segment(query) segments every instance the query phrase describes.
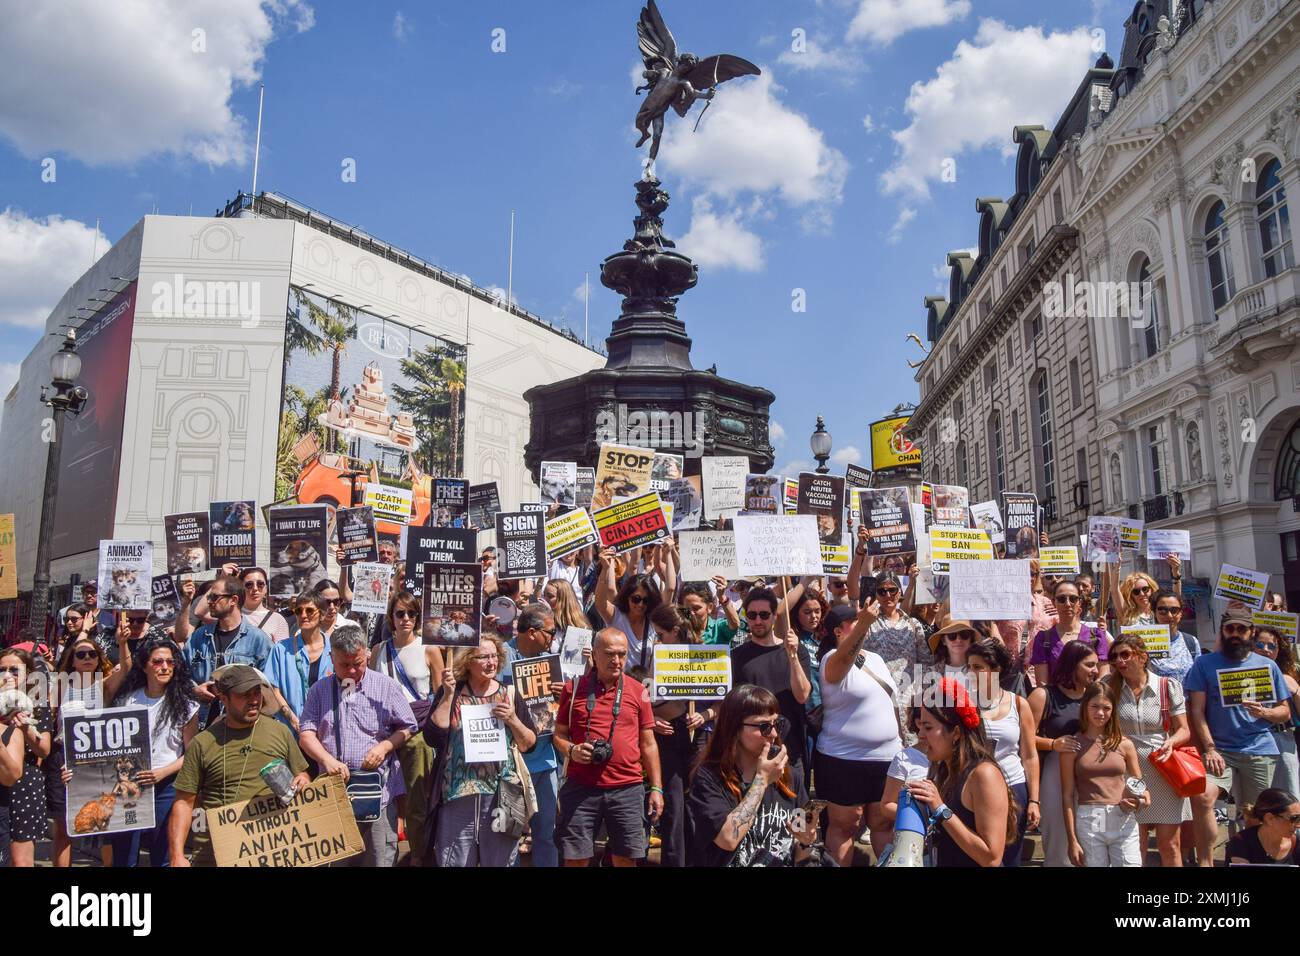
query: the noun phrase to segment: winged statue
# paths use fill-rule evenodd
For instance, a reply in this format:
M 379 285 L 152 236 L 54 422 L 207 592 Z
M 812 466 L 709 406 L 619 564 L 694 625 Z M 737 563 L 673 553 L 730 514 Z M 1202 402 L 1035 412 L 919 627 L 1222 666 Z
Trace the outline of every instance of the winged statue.
M 759 68 L 745 59 L 729 54 L 719 54 L 701 59 L 690 53 L 678 53 L 674 37 L 665 24 L 654 0 L 649 0 L 642 10 L 637 26 L 639 45 L 645 67 L 642 75 L 647 82 L 635 90 L 639 94 L 644 91 L 648 93 L 637 114 L 636 127 L 641 134 L 637 147 L 651 139 L 650 164 L 656 159 L 664 127 L 664 118 L 670 106 L 684 119 L 697 99 L 712 100 L 719 84 L 736 77 L 761 74 Z

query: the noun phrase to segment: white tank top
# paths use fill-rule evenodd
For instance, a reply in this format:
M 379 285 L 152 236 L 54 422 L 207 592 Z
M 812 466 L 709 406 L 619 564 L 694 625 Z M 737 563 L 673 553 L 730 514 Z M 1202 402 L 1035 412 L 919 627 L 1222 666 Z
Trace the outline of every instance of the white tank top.
M 1026 782 L 1025 772 L 1020 756 L 1020 741 L 1021 729 L 1018 702 L 1014 694 L 1005 692 L 1011 699 L 1011 706 L 1007 715 L 999 720 L 984 719 L 985 728 L 990 741 L 994 746 L 994 755 L 1009 787 Z
M 421 699 L 427 698 L 430 688 L 430 671 L 425 654 L 425 647 L 418 639 L 403 647 L 397 648 L 397 659 L 401 664 L 407 678 L 415 688 Z M 398 675 L 397 662 L 392 663 L 392 676 L 398 681 L 409 703 L 418 699 L 413 695 Z M 388 674 L 390 661 L 384 660 L 383 671 Z M 383 653 L 387 655 L 389 645 L 385 641 Z
M 889 761 L 902 749 L 894 703 L 897 689 L 885 660 L 873 652 L 865 652 L 865 667 L 851 666 L 843 679 L 837 685 L 825 680 L 823 674 L 830 653 L 820 663 L 817 678 L 820 682 L 824 713 L 822 730 L 816 741 L 816 749 L 827 756 L 854 761 Z M 881 686 L 881 680 L 891 689 L 892 693 Z M 871 674 L 866 673 L 864 668 L 870 668 Z

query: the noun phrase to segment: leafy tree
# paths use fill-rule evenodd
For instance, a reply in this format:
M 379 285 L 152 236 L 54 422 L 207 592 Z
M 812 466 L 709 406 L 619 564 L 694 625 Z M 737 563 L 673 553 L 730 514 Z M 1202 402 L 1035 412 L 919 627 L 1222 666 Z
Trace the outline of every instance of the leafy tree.
M 459 435 L 459 395 L 464 389 L 464 364 L 454 350 L 445 346 L 428 346 L 400 363 L 402 375 L 410 382 L 410 386 L 394 383 L 391 390 L 397 406 L 412 416 L 417 436 L 417 455 L 435 475 L 454 476 L 459 474 L 457 469 L 459 455 L 453 451 Z M 459 369 L 459 384 L 453 388 L 446 373 Z

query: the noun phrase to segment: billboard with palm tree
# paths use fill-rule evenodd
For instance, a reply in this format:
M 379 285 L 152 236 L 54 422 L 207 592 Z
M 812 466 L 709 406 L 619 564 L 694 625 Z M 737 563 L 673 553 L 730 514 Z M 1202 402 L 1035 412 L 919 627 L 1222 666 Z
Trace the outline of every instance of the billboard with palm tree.
M 286 327 L 284 370 L 276 474 L 276 499 L 296 498 L 299 502 L 347 506 L 367 481 L 412 489 L 416 524 L 427 518 L 431 477 L 461 477 L 466 347 L 295 286 L 290 290 Z M 381 529 L 395 535 L 397 527 Z

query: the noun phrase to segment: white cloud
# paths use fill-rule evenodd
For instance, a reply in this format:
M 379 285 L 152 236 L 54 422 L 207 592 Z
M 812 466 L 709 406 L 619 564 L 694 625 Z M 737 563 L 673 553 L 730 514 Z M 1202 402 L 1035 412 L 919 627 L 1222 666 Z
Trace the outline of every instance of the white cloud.
M 875 132 L 877 128 L 871 115 L 867 114 L 862 120 L 865 131 L 869 134 Z
M 863 452 L 855 446 L 849 445 L 833 452 L 830 458 L 830 462 L 843 465 L 846 464 L 860 464 Z
M 781 475 L 785 477 L 794 477 L 803 472 L 812 472 L 815 467 L 813 463 L 805 460 L 791 460 L 770 472 L 773 474 Z
M 789 67 L 795 72 L 812 71 L 843 72 L 863 71 L 864 67 L 860 59 L 850 51 L 845 49 L 829 49 L 811 38 L 806 38 L 802 52 L 788 49 L 779 55 L 778 62 Z
M 555 97 L 565 99 L 571 98 L 582 92 L 583 86 L 562 77 L 548 85 L 547 90 L 548 94 Z
M 902 35 L 913 30 L 942 26 L 967 16 L 972 8 L 969 0 L 860 0 L 857 12 L 850 24 L 847 36 L 849 40 L 867 39 L 876 46 L 886 46 Z
M 760 237 L 743 224 L 741 212 L 734 208 L 720 214 L 715 211 L 708 197 L 697 197 L 693 204 L 690 231 L 678 240 L 678 248 L 702 266 L 712 268 L 733 268 L 747 272 L 759 271 L 764 265 L 763 245 Z
M 213 165 L 246 162 L 250 149 L 247 122 L 231 111 L 230 97 L 237 88 L 251 86 L 259 79 L 267 45 L 285 26 L 303 32 L 314 24 L 314 11 L 302 0 L 135 0 L 129 3 L 105 3 L 100 0 L 64 0 L 58 3 L 31 3 L 12 6 L 0 35 L 0 62 L 5 63 L 5 82 L 0 85 L 0 132 L 30 159 L 61 152 L 90 164 L 129 163 L 155 153 L 182 155 Z
M 29 217 L 21 211 L 7 208 L 0 215 L 0 324 L 42 329 L 50 312 L 72 283 L 92 264 L 92 251 L 97 247 L 101 256 L 111 245 L 103 233 L 76 220 L 68 220 L 56 215 L 43 219 Z
M 879 179 L 883 192 L 921 198 L 929 196 L 929 181 L 939 179 L 945 160 L 969 151 L 996 145 L 1006 156 L 1015 153 L 1011 135 L 1015 125 L 1035 123 L 1050 125 L 1066 104 L 1092 60 L 1091 37 L 1086 28 L 1046 34 L 1037 26 L 1016 30 L 997 20 L 982 20 L 973 43 L 961 40 L 950 59 L 939 66 L 933 79 L 912 84 L 905 106 L 911 124 L 891 134 L 896 144 L 896 161 Z
M 400 42 L 405 42 L 406 38 L 413 32 L 413 28 L 403 13 L 399 10 L 395 15 L 392 28 L 394 37 Z
M 784 428 L 780 423 L 773 420 L 769 422 L 769 440 L 775 444 L 780 444 L 784 442 L 786 438 L 786 432 Z
M 905 207 L 901 209 L 897 218 L 891 227 L 887 238 L 888 244 L 895 245 L 899 243 L 908 224 L 916 218 L 917 213 L 915 209 L 911 207 Z

